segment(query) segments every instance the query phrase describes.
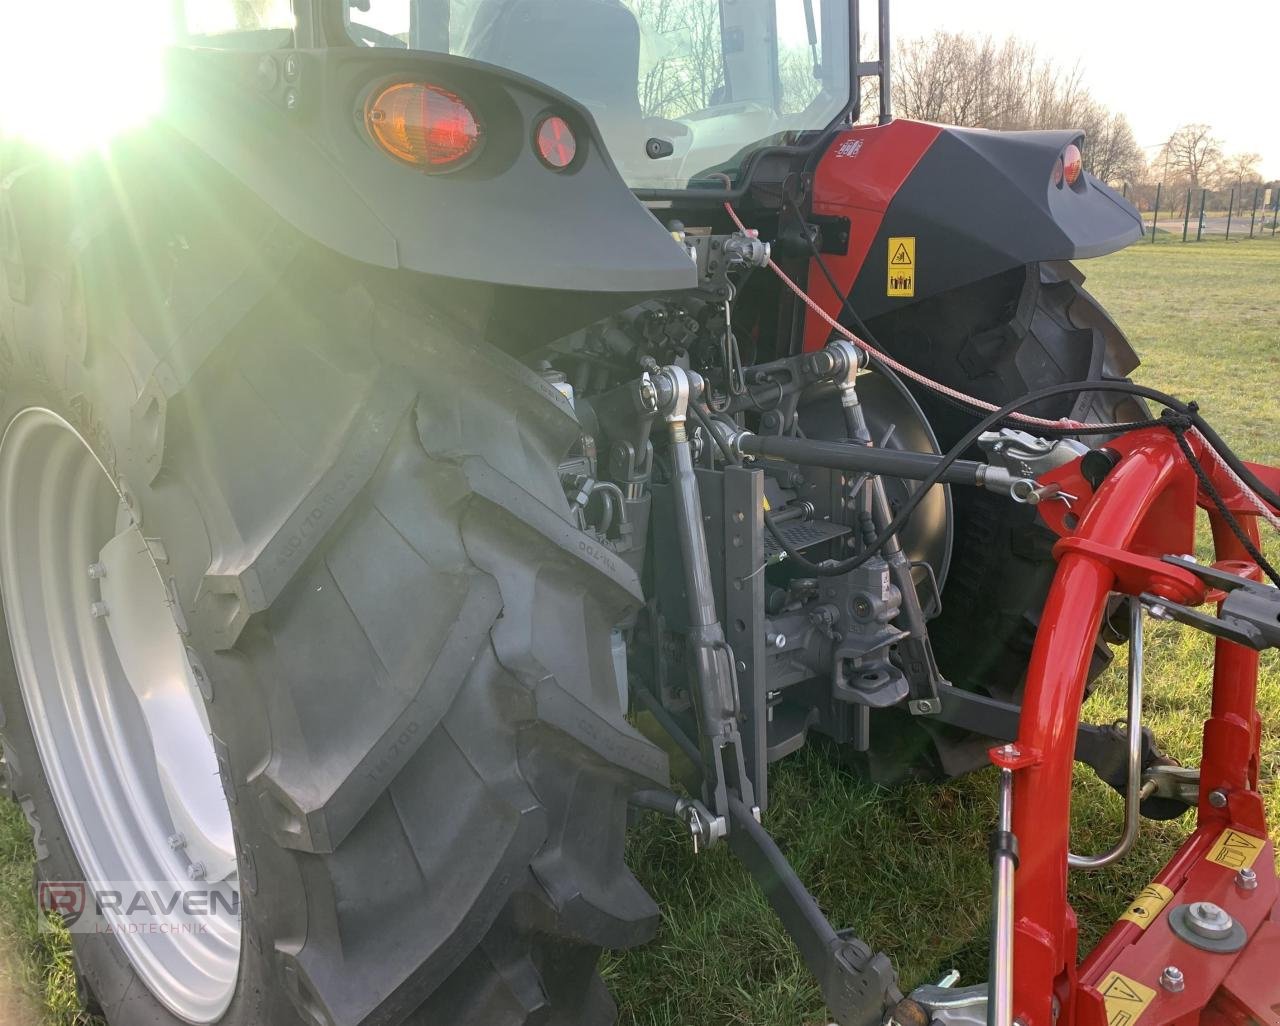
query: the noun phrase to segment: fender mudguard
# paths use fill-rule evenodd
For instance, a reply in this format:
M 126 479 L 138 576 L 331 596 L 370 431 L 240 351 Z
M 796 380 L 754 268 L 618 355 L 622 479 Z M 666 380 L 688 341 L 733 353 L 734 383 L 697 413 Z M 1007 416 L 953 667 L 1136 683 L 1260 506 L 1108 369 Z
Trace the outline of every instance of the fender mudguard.
M 373 267 L 425 276 L 437 291 L 470 298 L 469 306 L 492 311 L 489 334 L 521 335 L 527 342 L 560 334 L 650 296 L 695 287 L 698 275 L 686 252 L 631 192 L 610 158 L 590 113 L 572 99 L 534 80 L 475 60 L 415 51 L 348 47 L 323 50 L 261 53 L 184 49 L 171 51 L 162 120 L 208 163 L 238 182 L 304 236 L 346 258 Z M 472 162 L 449 173 L 429 174 L 394 159 L 374 146 L 364 124 L 365 102 L 380 87 L 398 81 L 431 82 L 467 101 L 482 129 L 481 145 Z M 533 144 L 538 126 L 549 114 L 563 117 L 575 133 L 578 153 L 568 168 L 557 171 L 542 163 Z
M 864 319 L 1029 263 L 1090 258 L 1119 250 L 1142 237 L 1142 223 L 1134 206 L 1087 172 L 1073 185 L 1053 183 L 1053 167 L 1066 146 L 1081 139 L 1080 131 L 998 132 L 947 127 L 899 119 L 882 126 L 861 126 L 837 135 L 814 169 L 812 212 L 819 224 L 835 222 L 838 230 L 824 232 L 824 239 L 849 237 L 847 251 L 824 256 L 836 280 Z M 820 273 L 810 273 L 811 290 L 827 312 L 835 315 L 841 304 Z M 811 315 L 806 325 L 805 348 L 817 348 L 829 334 L 821 320 Z

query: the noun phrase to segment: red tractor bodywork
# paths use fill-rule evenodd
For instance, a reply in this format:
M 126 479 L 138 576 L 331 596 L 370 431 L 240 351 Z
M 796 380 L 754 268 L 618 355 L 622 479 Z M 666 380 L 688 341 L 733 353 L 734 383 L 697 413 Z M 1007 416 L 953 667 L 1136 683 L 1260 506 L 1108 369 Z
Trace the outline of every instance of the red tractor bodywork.
M 859 125 L 836 137 L 815 171 L 813 214 L 849 218 L 850 225 L 848 252 L 827 257 L 826 264 L 847 295 L 866 263 L 891 201 L 941 132 L 940 126 L 898 119 L 883 125 Z M 812 297 L 833 317 L 839 315 L 844 298 L 834 294 L 815 265 L 809 276 Z M 812 313 L 806 318 L 804 351 L 815 351 L 825 345 L 831 329 Z

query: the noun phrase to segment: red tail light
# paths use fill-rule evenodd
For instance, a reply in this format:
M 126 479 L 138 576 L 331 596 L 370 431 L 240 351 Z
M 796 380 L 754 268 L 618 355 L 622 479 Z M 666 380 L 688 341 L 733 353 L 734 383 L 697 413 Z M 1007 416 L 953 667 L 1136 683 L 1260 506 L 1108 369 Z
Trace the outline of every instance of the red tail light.
M 442 87 L 421 83 L 398 83 L 387 87 L 374 95 L 366 107 L 366 124 L 373 140 L 390 155 L 409 164 L 430 171 L 446 171 L 464 162 L 476 152 L 482 137 L 482 130 L 472 110 L 460 97 Z
M 1062 157 L 1063 174 L 1067 185 L 1074 185 L 1080 178 L 1082 171 L 1082 155 L 1080 149 L 1074 144 L 1070 144 L 1064 149 Z
M 555 170 L 563 170 L 572 164 L 577 154 L 577 141 L 572 129 L 562 117 L 552 115 L 544 119 L 539 126 L 536 135 L 536 146 L 539 156 L 545 164 Z

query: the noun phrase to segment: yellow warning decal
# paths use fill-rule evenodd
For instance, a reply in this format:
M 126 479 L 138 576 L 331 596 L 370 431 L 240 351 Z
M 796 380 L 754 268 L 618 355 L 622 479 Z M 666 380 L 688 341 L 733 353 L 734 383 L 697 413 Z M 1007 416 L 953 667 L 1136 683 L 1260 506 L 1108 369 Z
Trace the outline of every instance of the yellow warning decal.
M 1266 842 L 1262 839 L 1232 828 L 1226 828 L 1206 855 L 1206 860 L 1233 870 L 1251 867 Z
M 888 243 L 887 297 L 914 297 L 916 290 L 916 237 L 889 237 Z
M 1104 1000 L 1108 1026 L 1133 1026 L 1155 997 L 1157 991 L 1114 971 L 1103 979 L 1098 988 Z
M 1153 882 L 1142 889 L 1120 918 L 1121 920 L 1134 923 L 1145 930 L 1173 898 L 1173 891 L 1162 884 Z

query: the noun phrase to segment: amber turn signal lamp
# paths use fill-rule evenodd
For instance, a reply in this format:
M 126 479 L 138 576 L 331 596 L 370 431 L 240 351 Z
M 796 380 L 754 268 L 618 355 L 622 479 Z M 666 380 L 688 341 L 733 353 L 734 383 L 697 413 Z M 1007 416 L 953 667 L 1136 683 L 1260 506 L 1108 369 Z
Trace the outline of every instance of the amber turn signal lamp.
M 1082 155 L 1080 149 L 1074 144 L 1070 144 L 1064 149 L 1062 157 L 1063 171 L 1066 184 L 1073 187 L 1079 179 L 1082 171 Z
M 449 170 L 465 162 L 476 152 L 482 137 L 482 130 L 472 110 L 458 95 L 432 84 L 403 82 L 390 85 L 373 95 L 366 107 L 365 120 L 368 131 L 375 143 L 394 158 L 427 171 L 439 172 Z

